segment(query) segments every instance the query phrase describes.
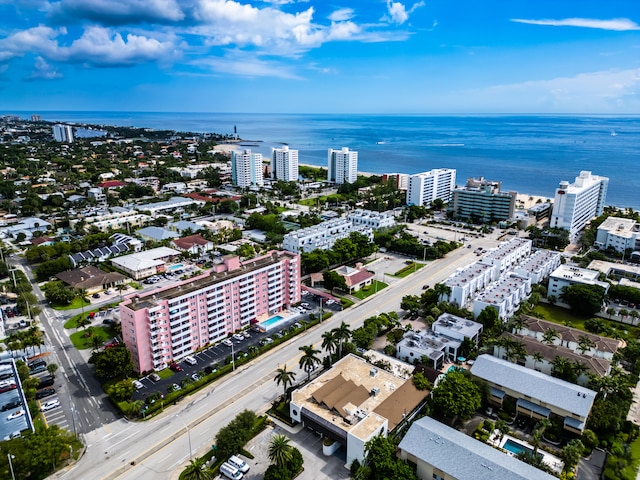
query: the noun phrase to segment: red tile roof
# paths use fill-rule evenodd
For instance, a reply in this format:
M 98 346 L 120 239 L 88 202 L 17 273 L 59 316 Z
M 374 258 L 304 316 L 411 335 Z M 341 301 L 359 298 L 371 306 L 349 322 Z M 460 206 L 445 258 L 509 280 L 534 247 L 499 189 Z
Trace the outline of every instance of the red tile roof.
M 210 242 L 198 234 L 195 234 L 190 236 L 179 238 L 172 240 L 173 244 L 180 249 L 184 250 L 188 250 L 194 246 L 198 245 L 201 246 L 208 245 L 206 244 Z
M 127 183 L 117 180 L 108 180 L 98 184 L 99 187 L 106 188 L 110 188 L 123 187 L 127 185 Z

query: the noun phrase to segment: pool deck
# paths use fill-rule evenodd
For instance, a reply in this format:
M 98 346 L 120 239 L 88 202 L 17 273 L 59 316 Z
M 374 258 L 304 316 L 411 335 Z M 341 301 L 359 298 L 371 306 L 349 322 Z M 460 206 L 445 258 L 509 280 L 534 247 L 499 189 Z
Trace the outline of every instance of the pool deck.
M 509 440 L 522 445 L 533 450 L 534 447 L 522 440 L 509 435 L 504 435 L 501 439 L 499 430 L 494 430 L 487 443 L 492 446 L 497 447 L 510 456 L 515 456 L 514 453 L 504 449 L 504 444 Z M 561 473 L 564 465 L 561 459 L 539 448 L 538 453 L 543 455 L 543 462 L 552 469 L 552 471 L 558 474 Z

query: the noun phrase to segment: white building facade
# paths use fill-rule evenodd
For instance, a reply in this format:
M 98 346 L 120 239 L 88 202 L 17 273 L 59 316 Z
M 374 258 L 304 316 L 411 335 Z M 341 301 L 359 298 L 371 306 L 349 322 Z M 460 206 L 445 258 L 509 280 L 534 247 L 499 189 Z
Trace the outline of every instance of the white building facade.
M 284 236 L 282 246 L 284 250 L 295 253 L 308 252 L 318 249 L 330 249 L 334 244 L 336 240 L 348 237 L 351 232 L 358 232 L 364 234 L 371 242 L 373 239 L 373 230 L 369 227 L 362 225 L 355 225 L 350 221 L 344 218 L 338 218 L 338 219 L 326 221 L 314 226 L 305 228 L 290 232 Z
M 437 169 L 409 176 L 406 200 L 408 205 L 425 206 L 429 206 L 435 199 L 440 199 L 446 203 L 450 200 L 452 192 L 455 188 L 456 174 L 456 169 Z
M 271 178 L 284 181 L 293 182 L 297 182 L 299 177 L 298 160 L 298 150 L 292 150 L 286 145 L 281 148 L 271 148 Z
M 620 253 L 624 253 L 628 250 L 640 250 L 640 226 L 635 220 L 618 217 L 608 217 L 598 228 L 594 246 L 602 250 L 611 248 Z
M 253 153 L 249 148 L 240 152 L 233 151 L 232 156 L 232 182 L 239 187 L 246 188 L 253 186 L 263 186 L 262 154 L 258 153 Z
M 395 225 L 395 218 L 390 214 L 360 209 L 357 209 L 347 215 L 347 219 L 351 221 L 355 225 L 364 225 L 373 229 L 388 228 Z
M 340 150 L 328 149 L 328 181 L 340 185 L 346 183 L 353 183 L 357 180 L 358 164 L 358 152 L 354 151 L 350 151 L 348 147 L 344 147 Z
M 53 126 L 53 134 L 55 141 L 60 142 L 69 143 L 73 142 L 74 138 L 73 133 L 73 128 L 69 125 L 57 124 Z
M 581 171 L 579 175 L 571 185 L 568 181 L 561 181 L 556 191 L 550 223 L 550 228 L 561 228 L 569 231 L 569 238 L 573 241 L 591 219 L 602 214 L 605 204 L 609 178 L 592 175 L 591 171 Z
M 601 272 L 567 265 L 560 265 L 549 277 L 548 289 L 547 296 L 555 296 L 557 299 L 562 293 L 564 288 L 575 284 L 592 285 L 598 285 L 604 288 L 608 292 L 609 283 L 598 280 L 599 276 Z

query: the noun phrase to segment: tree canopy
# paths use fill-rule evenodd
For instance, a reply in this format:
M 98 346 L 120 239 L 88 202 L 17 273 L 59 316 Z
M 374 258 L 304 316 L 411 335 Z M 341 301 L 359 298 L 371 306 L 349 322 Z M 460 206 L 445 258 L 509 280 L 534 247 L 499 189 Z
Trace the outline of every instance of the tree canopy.
M 588 317 L 592 316 L 601 311 L 605 297 L 606 291 L 602 286 L 598 285 L 575 284 L 563 288 L 560 299 L 568 304 L 576 313 Z
M 459 370 L 455 370 L 447 373 L 443 380 L 440 381 L 432 393 L 432 404 L 437 412 L 447 417 L 453 417 L 458 416 L 463 419 L 470 419 L 480 407 L 482 403 L 482 393 L 480 387 L 472 381 L 469 377 Z

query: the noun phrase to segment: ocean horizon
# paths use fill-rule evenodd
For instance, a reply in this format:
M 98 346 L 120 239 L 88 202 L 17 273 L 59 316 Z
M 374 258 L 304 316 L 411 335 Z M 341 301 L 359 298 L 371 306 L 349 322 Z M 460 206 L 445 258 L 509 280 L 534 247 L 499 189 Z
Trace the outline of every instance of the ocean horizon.
M 271 149 L 287 144 L 290 148 L 299 150 L 299 163 L 327 167 L 327 150 L 346 147 L 359 153 L 358 171 L 376 174 L 391 173 L 413 174 L 437 168 L 453 168 L 457 170 L 456 183 L 463 186 L 467 178 L 482 176 L 487 179 L 501 182 L 503 190 L 553 199 L 558 184 L 565 179 L 571 182 L 584 170 L 610 178 L 606 204 L 618 207 L 640 209 L 640 174 L 637 169 L 640 152 L 640 116 L 590 115 L 512 115 L 492 114 L 450 115 L 296 114 L 198 113 L 154 112 L 116 112 L 29 111 L 25 112 L 5 112 L 27 118 L 32 114 L 38 114 L 46 121 L 149 128 L 201 133 L 233 134 L 235 129 L 247 148 L 269 157 Z

